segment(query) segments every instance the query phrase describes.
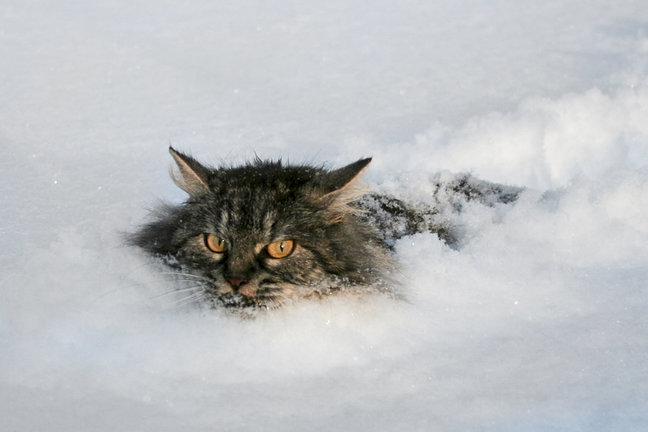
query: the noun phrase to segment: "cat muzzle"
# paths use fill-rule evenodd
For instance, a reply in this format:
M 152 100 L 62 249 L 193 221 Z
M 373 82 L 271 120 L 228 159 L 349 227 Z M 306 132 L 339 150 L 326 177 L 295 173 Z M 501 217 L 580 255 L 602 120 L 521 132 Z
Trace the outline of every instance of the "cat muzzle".
M 231 285 L 236 288 L 238 288 L 246 283 L 247 283 L 247 281 L 239 279 L 227 279 L 226 281 Z

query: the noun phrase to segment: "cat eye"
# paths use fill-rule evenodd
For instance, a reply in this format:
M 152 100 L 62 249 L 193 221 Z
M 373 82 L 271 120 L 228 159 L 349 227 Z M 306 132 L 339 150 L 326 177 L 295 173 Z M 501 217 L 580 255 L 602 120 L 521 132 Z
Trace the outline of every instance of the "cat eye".
M 205 244 L 208 249 L 215 253 L 224 253 L 227 249 L 226 245 L 225 240 L 221 238 L 211 234 L 205 234 Z
M 296 243 L 292 240 L 283 240 L 268 244 L 266 247 L 267 252 L 270 257 L 278 259 L 288 257 L 293 251 Z

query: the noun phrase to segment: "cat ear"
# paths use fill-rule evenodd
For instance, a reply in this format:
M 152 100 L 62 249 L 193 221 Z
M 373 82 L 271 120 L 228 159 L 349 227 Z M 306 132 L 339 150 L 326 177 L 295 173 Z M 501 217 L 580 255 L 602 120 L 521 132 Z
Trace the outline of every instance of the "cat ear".
M 353 185 L 362 174 L 373 158 L 365 158 L 357 161 L 344 167 L 325 174 L 324 178 L 320 186 L 327 191 L 327 194 L 339 192 L 343 191 L 344 189 Z
M 207 180 L 209 176 L 209 170 L 191 157 L 183 154 L 169 146 L 169 151 L 173 158 L 177 166 L 178 170 L 170 169 L 170 174 L 176 185 L 192 196 L 199 195 L 209 191 Z
M 373 158 L 365 158 L 339 169 L 321 175 L 316 181 L 315 186 L 325 193 L 318 199 L 325 204 L 333 216 L 333 221 L 337 222 L 342 215 L 354 211 L 348 204 L 363 195 L 365 191 L 357 186 L 357 181 L 368 166 Z

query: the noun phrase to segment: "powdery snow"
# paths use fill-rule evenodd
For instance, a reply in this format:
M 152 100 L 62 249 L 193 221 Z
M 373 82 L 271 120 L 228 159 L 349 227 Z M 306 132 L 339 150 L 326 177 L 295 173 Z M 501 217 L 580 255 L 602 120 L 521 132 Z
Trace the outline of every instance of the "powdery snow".
M 648 425 L 648 7 L 640 2 L 571 1 L 413 2 L 220 2 L 71 1 L 21 3 L 0 1 L 0 151 L 0 265 L 0 430 L 169 430 L 235 430 L 644 431 Z M 450 249 L 432 234 L 419 234 L 396 242 L 404 302 L 382 297 L 333 297 L 321 302 L 302 302 L 248 321 L 194 304 L 180 305 L 172 278 L 138 251 L 123 246 L 121 234 L 142 223 L 159 198 L 177 202 L 184 196 L 167 177 L 169 143 L 209 163 L 235 163 L 255 155 L 339 166 L 367 154 L 375 157 L 365 179 L 374 189 L 425 202 L 434 190 L 434 180 L 458 171 L 526 189 L 515 206 L 468 205 L 456 220 L 467 236 L 460 250 Z

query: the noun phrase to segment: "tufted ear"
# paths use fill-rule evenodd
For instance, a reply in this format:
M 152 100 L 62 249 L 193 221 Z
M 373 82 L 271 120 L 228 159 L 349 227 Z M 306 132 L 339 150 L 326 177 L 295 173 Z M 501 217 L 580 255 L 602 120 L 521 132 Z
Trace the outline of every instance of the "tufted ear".
M 340 192 L 346 188 L 352 186 L 362 174 L 373 158 L 365 158 L 357 161 L 342 168 L 330 172 L 324 175 L 319 186 L 326 191 L 327 194 L 338 192 Z
M 204 193 L 209 190 L 208 184 L 209 170 L 191 157 L 183 154 L 169 146 L 169 151 L 173 158 L 177 166 L 177 171 L 172 169 L 170 171 L 171 177 L 178 187 L 182 189 L 191 196 L 196 196 Z
M 357 181 L 368 166 L 372 159 L 366 157 L 344 167 L 325 173 L 321 174 L 314 180 L 313 185 L 323 194 L 318 199 L 327 206 L 333 222 L 338 222 L 344 214 L 356 211 L 348 204 L 364 195 L 365 191 L 361 188 L 357 186 Z

